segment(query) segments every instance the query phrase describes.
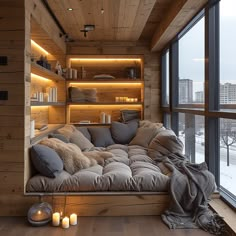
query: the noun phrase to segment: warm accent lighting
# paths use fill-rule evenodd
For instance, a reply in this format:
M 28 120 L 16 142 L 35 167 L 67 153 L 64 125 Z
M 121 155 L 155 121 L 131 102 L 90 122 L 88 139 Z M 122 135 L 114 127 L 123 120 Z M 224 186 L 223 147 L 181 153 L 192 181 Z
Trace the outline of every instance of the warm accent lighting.
M 68 11 L 73 11 L 73 8 L 67 8 Z
M 80 83 L 82 82 L 78 83 L 70 83 L 70 86 L 79 87 L 110 87 L 110 88 L 114 87 L 118 87 L 123 88 L 123 87 L 128 88 L 134 87 L 138 88 L 142 87 L 143 84 L 140 82 L 132 82 L 128 83 L 116 82 L 93 82 L 89 83 L 86 82 L 82 83 L 84 82 Z
M 31 104 L 31 110 L 37 110 L 48 109 L 49 105 L 40 105 L 36 104 L 38 105 Z
M 135 108 L 141 110 L 142 106 L 141 104 L 127 104 L 123 103 L 125 104 L 115 104 L 111 105 L 101 104 L 103 105 L 99 104 L 100 105 L 95 104 L 91 105 L 92 104 L 88 105 L 84 104 L 78 105 L 70 105 L 70 108 L 75 108 L 79 109 L 78 108 L 82 110 L 93 109 L 97 109 L 95 110 L 102 109 L 130 109 L 128 108 L 133 109 Z
M 40 50 L 45 54 L 48 55 L 49 53 L 43 48 L 33 40 L 31 38 L 31 44 L 35 47 Z
M 90 62 L 95 61 L 136 61 L 140 62 L 142 60 L 139 58 L 70 58 L 70 61 L 92 61 Z
M 37 79 L 39 79 L 49 82 L 50 80 L 44 77 L 31 73 L 31 77 Z

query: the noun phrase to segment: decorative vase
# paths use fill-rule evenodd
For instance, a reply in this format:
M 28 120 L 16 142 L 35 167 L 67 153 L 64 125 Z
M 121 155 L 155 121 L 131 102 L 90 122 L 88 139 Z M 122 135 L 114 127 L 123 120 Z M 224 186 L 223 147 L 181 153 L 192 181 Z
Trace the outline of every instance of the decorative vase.
M 39 202 L 41 203 L 36 203 L 31 206 L 28 212 L 27 217 L 30 224 L 34 226 L 41 226 L 46 224 L 51 221 L 52 215 L 52 208 L 50 204 L 46 202 Z

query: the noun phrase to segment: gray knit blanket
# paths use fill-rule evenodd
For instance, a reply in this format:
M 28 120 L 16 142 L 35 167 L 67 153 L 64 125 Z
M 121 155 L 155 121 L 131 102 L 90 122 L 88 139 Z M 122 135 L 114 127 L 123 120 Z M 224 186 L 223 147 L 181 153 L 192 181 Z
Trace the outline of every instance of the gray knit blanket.
M 183 144 L 180 139 L 176 136 L 172 130 L 163 130 L 155 136 L 149 145 L 148 150 L 148 154 L 158 165 L 164 174 L 166 174 L 170 177 L 169 186 L 169 192 L 171 199 L 169 207 L 162 215 L 163 221 L 168 225 L 170 229 L 183 228 L 201 228 L 206 231 L 216 235 L 225 235 L 224 223 L 221 217 L 210 210 L 208 206 L 209 198 L 215 190 L 215 180 L 213 174 L 209 171 L 206 163 L 196 164 L 190 163 L 187 158 L 183 154 Z
M 222 235 L 224 228 L 223 221 L 221 217 L 211 211 L 208 206 L 209 199 L 215 188 L 215 180 L 213 174 L 208 169 L 206 163 L 196 164 L 190 163 L 183 155 L 177 154 L 170 154 L 168 157 L 162 158 L 162 163 L 172 172 L 170 177 L 169 188 L 169 193 L 171 197 L 171 201 L 168 209 L 162 215 L 163 221 L 168 225 L 170 229 L 183 228 L 201 228 L 206 231 L 216 235 Z M 156 161 L 158 161 L 157 157 Z

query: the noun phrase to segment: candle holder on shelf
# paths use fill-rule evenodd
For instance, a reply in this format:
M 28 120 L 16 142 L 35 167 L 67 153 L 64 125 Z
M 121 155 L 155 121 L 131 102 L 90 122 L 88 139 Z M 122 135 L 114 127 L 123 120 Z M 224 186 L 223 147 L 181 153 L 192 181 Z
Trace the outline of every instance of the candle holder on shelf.
M 38 203 L 33 204 L 28 211 L 27 218 L 29 223 L 34 226 L 42 226 L 50 222 L 52 217 L 52 208 L 50 204 L 46 202 L 42 202 L 41 199 L 41 195 L 40 198 L 40 202 Z

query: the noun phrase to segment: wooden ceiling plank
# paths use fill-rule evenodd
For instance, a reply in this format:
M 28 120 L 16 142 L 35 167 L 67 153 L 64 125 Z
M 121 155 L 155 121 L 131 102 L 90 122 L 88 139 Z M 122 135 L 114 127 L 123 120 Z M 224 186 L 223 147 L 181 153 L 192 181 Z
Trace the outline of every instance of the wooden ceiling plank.
M 191 19 L 207 2 L 207 0 L 175 0 L 168 8 L 168 13 L 164 14 L 164 16 L 159 24 L 158 24 L 154 34 L 151 41 L 151 45 L 150 46 L 152 51 L 159 51 L 163 49 L 170 40 L 174 38 L 177 34 Z
M 125 8 L 124 12 L 123 23 L 121 27 L 123 27 L 123 31 L 122 35 L 119 35 L 118 40 L 130 40 L 130 39 L 132 36 L 132 28 L 135 23 L 136 15 L 137 15 L 140 3 L 140 0 L 134 0 L 130 1 L 126 0 L 126 4 L 124 10 Z
M 134 40 L 134 41 L 138 40 L 142 32 L 154 6 L 156 2 L 156 0 L 142 0 L 144 1 L 140 1 L 140 2 L 136 16 L 136 17 L 134 21 L 132 37 L 128 40 Z

